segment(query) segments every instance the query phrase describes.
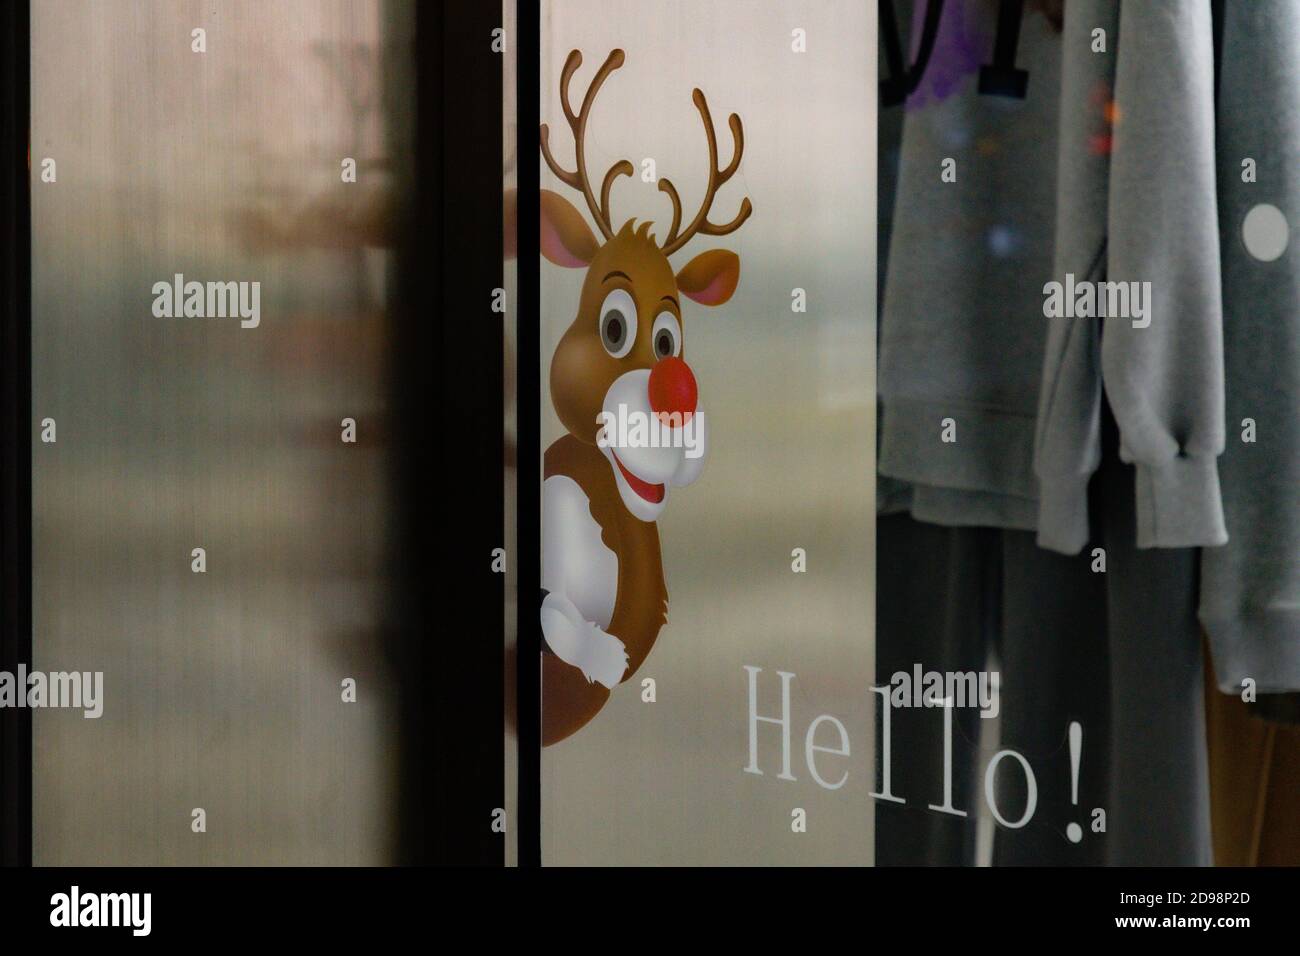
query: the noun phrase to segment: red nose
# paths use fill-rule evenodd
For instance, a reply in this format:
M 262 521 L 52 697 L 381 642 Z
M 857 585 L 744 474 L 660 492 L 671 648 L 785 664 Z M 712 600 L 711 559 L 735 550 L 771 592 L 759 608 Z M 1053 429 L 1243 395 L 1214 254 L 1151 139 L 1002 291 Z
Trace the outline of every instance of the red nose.
M 684 360 L 674 357 L 668 357 L 657 362 L 651 370 L 648 386 L 648 397 L 652 409 L 667 427 L 684 426 L 690 419 L 696 408 L 698 393 L 695 377 Z

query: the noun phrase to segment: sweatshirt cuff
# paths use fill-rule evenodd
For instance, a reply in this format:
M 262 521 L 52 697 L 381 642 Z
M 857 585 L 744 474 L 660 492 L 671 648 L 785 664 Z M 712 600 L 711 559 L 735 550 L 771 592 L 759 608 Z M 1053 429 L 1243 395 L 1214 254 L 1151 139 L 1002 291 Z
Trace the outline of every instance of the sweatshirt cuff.
M 1039 514 L 1037 542 L 1040 547 L 1069 555 L 1078 554 L 1089 540 L 1088 486 L 1090 475 L 1066 474 L 1045 474 L 1039 476 Z
M 1165 547 L 1171 548 L 1217 546 L 1225 544 L 1228 538 L 1223 515 L 1216 458 L 1183 455 L 1158 464 L 1136 463 L 1137 547 L 1142 548 Z

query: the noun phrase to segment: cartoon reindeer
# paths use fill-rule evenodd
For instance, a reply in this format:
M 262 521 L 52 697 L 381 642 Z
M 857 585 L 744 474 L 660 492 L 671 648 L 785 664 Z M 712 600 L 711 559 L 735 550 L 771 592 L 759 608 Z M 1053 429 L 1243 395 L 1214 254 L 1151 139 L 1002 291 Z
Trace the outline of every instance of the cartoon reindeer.
M 613 182 L 635 171 L 626 159 L 614 164 L 602 179 L 598 202 L 586 169 L 584 138 L 593 103 L 605 79 L 625 62 L 623 50 L 615 49 L 598 70 L 576 115 L 570 104 L 567 87 L 583 59 L 576 49 L 567 56 L 560 78 L 561 105 L 574 137 L 575 170 L 564 169 L 551 154 L 547 124 L 540 127 L 541 152 L 558 179 L 581 193 L 604 240 L 599 242 L 575 207 L 553 191 L 541 192 L 541 253 L 555 265 L 587 270 L 575 319 L 559 342 L 550 367 L 551 402 L 568 433 L 545 453 L 543 493 L 543 745 L 561 741 L 589 722 L 607 702 L 611 689 L 634 674 L 647 657 L 667 616 L 667 599 L 656 520 L 666 507 L 669 486 L 686 486 L 701 474 L 709 434 L 693 373 L 684 358 L 684 333 L 680 294 L 709 307 L 727 302 L 740 279 L 737 254 L 719 249 L 702 252 L 675 274 L 668 259 L 696 235 L 723 236 L 739 228 L 753 210 L 747 197 L 732 222 L 718 226 L 707 218 L 717 190 L 735 175 L 744 149 L 740 117 L 729 116 L 735 151 L 729 165 L 719 169 L 715 129 L 703 93 L 692 91 L 707 137 L 710 173 L 701 209 L 683 230 L 680 197 L 669 179 L 660 179 L 658 188 L 672 200 L 672 222 L 661 247 L 645 222 L 638 229 L 632 219 L 615 232 L 609 209 Z M 653 423 L 648 433 L 613 428 L 620 415 Z M 657 428 L 661 437 L 682 438 L 692 428 L 695 441 L 645 441 Z

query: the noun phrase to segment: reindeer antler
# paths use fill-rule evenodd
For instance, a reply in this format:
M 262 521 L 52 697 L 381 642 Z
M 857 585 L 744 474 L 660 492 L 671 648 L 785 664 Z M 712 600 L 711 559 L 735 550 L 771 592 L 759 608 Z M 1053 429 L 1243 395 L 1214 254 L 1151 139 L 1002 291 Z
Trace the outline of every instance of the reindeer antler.
M 540 126 L 540 142 L 543 155 L 549 167 L 560 180 L 575 189 L 581 191 L 596 222 L 606 240 L 613 238 L 614 233 L 609 212 L 609 196 L 614 181 L 620 175 L 631 176 L 635 169 L 627 159 L 615 163 L 605 175 L 598 204 L 586 172 L 584 139 L 587 121 L 596 96 L 605 79 L 624 63 L 624 52 L 620 49 L 613 50 L 595 75 L 584 98 L 579 112 L 575 115 L 569 102 L 568 87 L 573 75 L 582 63 L 582 55 L 575 48 L 567 57 L 561 73 L 561 105 L 574 136 L 575 148 L 575 171 L 571 172 L 557 164 L 549 148 L 549 129 L 547 123 Z
M 699 212 L 683 232 L 678 236 L 681 214 L 681 200 L 673 184 L 666 177 L 660 180 L 659 189 L 669 195 L 673 205 L 673 217 L 671 227 L 661 251 L 667 256 L 678 250 L 695 234 L 721 236 L 737 230 L 753 211 L 748 197 L 743 199 L 738 213 L 732 221 L 725 225 L 714 224 L 707 219 L 717 189 L 731 178 L 738 168 L 744 149 L 743 129 L 739 116 L 733 113 L 728 120 L 734 143 L 733 157 L 725 169 L 718 169 L 717 139 L 712 120 L 704 94 L 697 87 L 693 92 L 693 101 L 701 116 L 706 134 L 709 153 L 710 171 L 708 186 Z

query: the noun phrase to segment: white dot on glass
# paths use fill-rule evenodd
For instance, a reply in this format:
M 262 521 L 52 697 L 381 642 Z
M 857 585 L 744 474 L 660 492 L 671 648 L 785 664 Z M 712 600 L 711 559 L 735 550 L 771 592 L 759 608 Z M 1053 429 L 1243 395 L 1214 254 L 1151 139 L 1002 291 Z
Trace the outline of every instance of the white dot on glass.
M 1278 208 L 1270 204 L 1258 204 L 1249 211 L 1242 224 L 1242 239 L 1249 253 L 1258 260 L 1265 262 L 1273 261 L 1280 257 L 1287 247 L 1289 236 L 1289 228 L 1286 218 Z

